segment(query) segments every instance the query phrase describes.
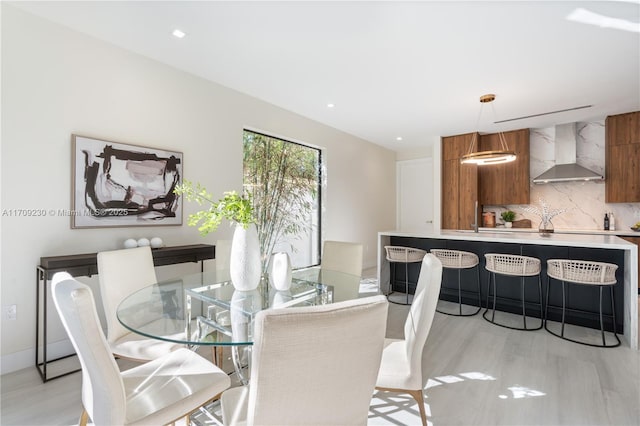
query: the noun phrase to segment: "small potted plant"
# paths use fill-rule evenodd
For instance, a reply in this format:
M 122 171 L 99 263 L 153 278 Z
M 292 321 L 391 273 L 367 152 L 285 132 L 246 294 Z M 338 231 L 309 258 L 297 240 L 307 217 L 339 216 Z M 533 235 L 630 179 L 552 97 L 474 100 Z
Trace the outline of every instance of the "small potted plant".
M 510 210 L 505 211 L 501 213 L 501 218 L 504 220 L 506 229 L 507 228 L 511 228 L 516 215 L 516 213 Z

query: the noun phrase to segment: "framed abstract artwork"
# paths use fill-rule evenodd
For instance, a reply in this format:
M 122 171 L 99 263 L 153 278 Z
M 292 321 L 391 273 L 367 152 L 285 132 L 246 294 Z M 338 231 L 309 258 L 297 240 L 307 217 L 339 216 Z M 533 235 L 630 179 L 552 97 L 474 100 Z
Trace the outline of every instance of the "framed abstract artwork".
M 72 145 L 73 183 L 71 224 L 72 228 L 118 227 L 133 226 L 182 225 L 182 199 L 172 191 L 182 181 L 183 169 L 183 153 L 102 140 L 78 135 L 72 135 Z

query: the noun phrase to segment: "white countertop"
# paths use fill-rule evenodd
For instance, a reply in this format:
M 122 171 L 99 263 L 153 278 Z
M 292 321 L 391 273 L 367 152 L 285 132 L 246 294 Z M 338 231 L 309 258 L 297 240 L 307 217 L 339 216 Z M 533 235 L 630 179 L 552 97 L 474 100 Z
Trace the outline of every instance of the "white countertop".
M 631 250 L 636 246 L 612 234 L 594 235 L 554 233 L 547 236 L 543 236 L 536 232 L 509 232 L 506 230 L 498 232 L 491 232 L 483 231 L 476 233 L 472 231 L 459 231 L 448 230 L 434 233 L 424 232 L 388 231 L 378 233 L 379 235 L 407 237 L 473 241 L 479 241 L 523 244 L 546 245 L 578 247 L 612 249 Z
M 581 229 L 555 229 L 554 233 L 561 234 L 575 234 L 598 235 L 632 236 L 640 237 L 640 232 L 637 232 L 630 229 L 626 230 L 607 231 L 605 230 Z M 506 228 L 503 226 L 498 226 L 494 228 L 490 228 L 482 227 L 478 229 L 482 232 L 510 232 L 533 233 L 537 233 L 539 230 L 532 228 Z

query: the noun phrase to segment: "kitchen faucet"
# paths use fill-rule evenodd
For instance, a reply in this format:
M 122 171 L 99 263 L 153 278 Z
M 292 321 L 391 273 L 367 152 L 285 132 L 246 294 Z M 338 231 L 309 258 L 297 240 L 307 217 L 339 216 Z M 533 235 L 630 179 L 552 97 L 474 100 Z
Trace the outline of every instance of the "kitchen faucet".
M 479 220 L 478 215 L 478 202 L 476 199 L 475 203 L 474 212 L 474 223 L 471 224 L 472 227 L 474 232 L 477 233 L 479 232 L 479 228 L 478 221 Z

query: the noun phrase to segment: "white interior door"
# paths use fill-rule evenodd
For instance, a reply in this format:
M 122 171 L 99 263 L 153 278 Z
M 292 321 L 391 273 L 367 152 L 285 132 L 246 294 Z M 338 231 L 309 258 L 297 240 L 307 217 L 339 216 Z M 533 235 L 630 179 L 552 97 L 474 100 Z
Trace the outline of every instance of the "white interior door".
M 425 159 L 398 161 L 397 163 L 397 229 L 403 231 L 420 231 L 433 232 L 433 162 L 432 158 L 423 158 Z

